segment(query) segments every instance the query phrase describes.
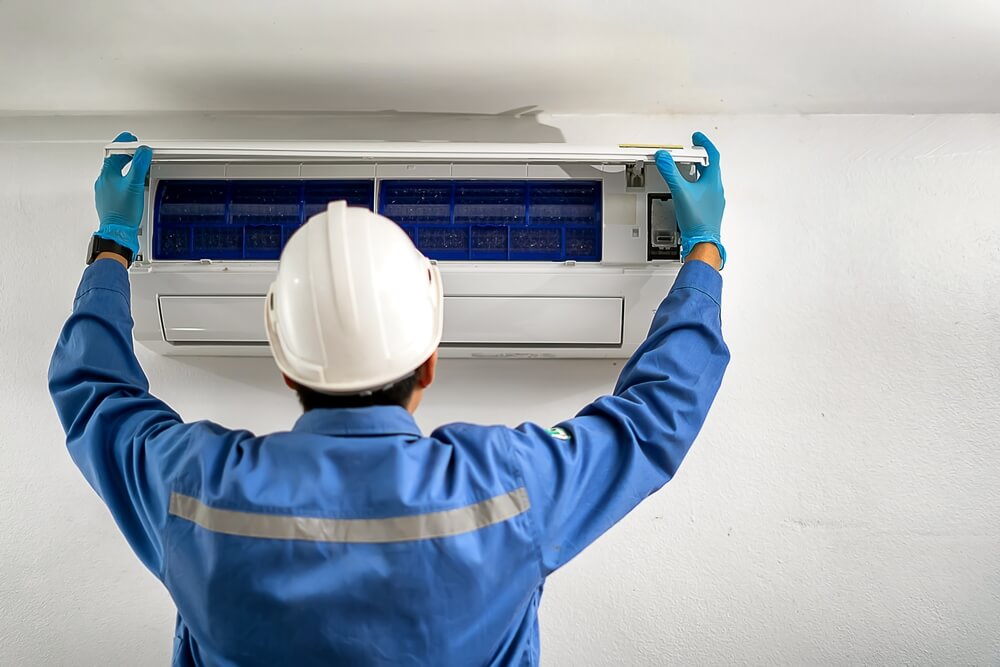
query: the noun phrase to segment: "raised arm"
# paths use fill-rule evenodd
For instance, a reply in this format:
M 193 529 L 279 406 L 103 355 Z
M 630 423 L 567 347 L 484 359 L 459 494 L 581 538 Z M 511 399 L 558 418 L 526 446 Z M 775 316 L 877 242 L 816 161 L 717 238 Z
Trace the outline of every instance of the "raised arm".
M 147 380 L 134 354 L 126 259 L 117 253 L 106 253 L 86 269 L 74 301 L 73 310 L 60 335 L 50 363 L 48 378 L 50 392 L 67 437 L 67 446 L 74 461 L 107 505 L 126 538 L 145 565 L 159 576 L 162 565 L 161 527 L 166 515 L 165 476 L 180 457 L 184 439 L 179 436 L 184 427 L 177 413 L 149 393 Z M 101 223 L 98 235 L 134 252 L 138 250 L 137 231 L 142 214 L 144 181 L 150 156 L 148 148 L 137 151 L 128 176 L 120 174 L 130 159 L 124 155 L 108 158 L 95 186 L 98 213 Z M 135 137 L 123 133 L 117 140 L 132 141 Z
M 657 155 L 657 164 L 673 194 L 686 262 L 654 317 L 647 339 L 625 365 L 612 395 L 598 398 L 575 417 L 551 429 L 527 423 L 512 432 L 516 456 L 520 462 L 540 536 L 543 570 L 545 575 L 560 567 L 673 477 L 700 430 L 721 383 L 730 355 L 722 336 L 720 314 L 722 280 L 719 271 L 726 255 L 719 236 L 724 202 L 718 152 L 708 139 L 698 132 L 693 141 L 709 150 L 710 164 L 693 184 L 683 179 L 665 150 Z

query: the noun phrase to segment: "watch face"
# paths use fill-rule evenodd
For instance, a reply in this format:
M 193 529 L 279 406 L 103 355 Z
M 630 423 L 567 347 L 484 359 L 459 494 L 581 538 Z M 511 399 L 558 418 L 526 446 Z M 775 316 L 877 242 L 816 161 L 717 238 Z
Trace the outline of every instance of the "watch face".
M 89 265 L 93 263 L 96 258 L 95 245 L 97 237 L 93 234 L 90 238 L 88 245 L 87 254 L 86 264 Z

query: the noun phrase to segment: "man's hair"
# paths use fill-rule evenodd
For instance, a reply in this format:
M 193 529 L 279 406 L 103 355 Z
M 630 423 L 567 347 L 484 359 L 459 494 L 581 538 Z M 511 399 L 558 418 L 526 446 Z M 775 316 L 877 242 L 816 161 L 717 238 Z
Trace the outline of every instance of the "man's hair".
M 367 394 L 332 395 L 319 392 L 295 383 L 294 387 L 304 411 L 321 408 L 351 408 L 375 406 L 400 406 L 406 408 L 417 386 L 417 374 L 414 373 L 398 381 L 388 388 Z

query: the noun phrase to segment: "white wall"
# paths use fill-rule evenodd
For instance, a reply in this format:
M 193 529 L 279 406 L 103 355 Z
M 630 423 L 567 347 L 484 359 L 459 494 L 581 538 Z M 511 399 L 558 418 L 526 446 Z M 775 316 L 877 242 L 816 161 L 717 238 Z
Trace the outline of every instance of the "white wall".
M 91 188 L 100 164 L 100 144 L 123 128 L 145 138 L 351 137 L 556 140 L 575 142 L 676 141 L 701 128 L 720 145 L 729 203 L 723 232 L 732 261 L 725 271 L 724 325 L 734 359 L 708 424 L 677 478 L 548 583 L 542 613 L 545 665 L 649 664 L 984 664 L 1000 660 L 1000 487 L 997 483 L 1000 419 L 1000 116 L 882 117 L 468 117 L 389 115 L 378 117 L 225 117 L 210 115 L 54 119 L 6 118 L 0 121 L 0 217 L 5 235 L 0 276 L 0 363 L 6 383 L 0 402 L 0 663 L 21 665 L 166 664 L 174 616 L 168 596 L 130 553 L 104 509 L 70 462 L 44 383 L 48 357 L 75 290 L 88 237 L 96 225 Z M 418 418 L 427 430 L 445 420 L 554 423 L 611 386 L 619 367 L 614 362 L 448 361 Z M 289 427 L 298 411 L 269 360 L 160 358 L 141 353 L 154 390 L 190 420 L 205 418 L 262 431 Z

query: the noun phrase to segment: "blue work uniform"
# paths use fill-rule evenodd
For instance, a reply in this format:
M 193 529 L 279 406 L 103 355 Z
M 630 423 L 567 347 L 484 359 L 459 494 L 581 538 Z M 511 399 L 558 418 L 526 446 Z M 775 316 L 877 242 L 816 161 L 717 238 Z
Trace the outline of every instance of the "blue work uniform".
M 575 417 L 550 428 L 528 423 L 515 428 L 454 423 L 423 436 L 409 413 L 401 407 L 310 410 L 290 430 L 261 436 L 204 421 L 189 423 L 149 392 L 148 382 L 134 354 L 128 273 L 116 260 L 99 260 L 86 269 L 51 362 L 49 384 L 73 460 L 105 503 L 137 556 L 165 585 L 178 609 L 174 648 L 175 665 L 538 665 L 539 657 L 538 607 L 545 578 L 585 548 L 674 475 L 705 419 L 730 357 L 720 327 L 721 276 L 709 265 L 695 261 L 685 264 L 654 318 L 647 339 L 625 365 L 613 394 L 598 398 Z

